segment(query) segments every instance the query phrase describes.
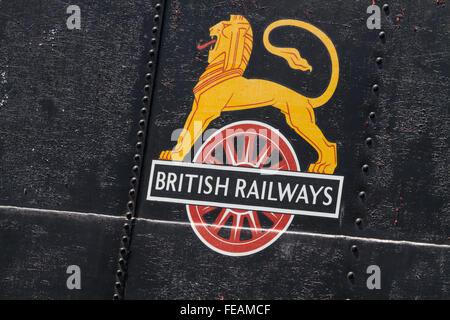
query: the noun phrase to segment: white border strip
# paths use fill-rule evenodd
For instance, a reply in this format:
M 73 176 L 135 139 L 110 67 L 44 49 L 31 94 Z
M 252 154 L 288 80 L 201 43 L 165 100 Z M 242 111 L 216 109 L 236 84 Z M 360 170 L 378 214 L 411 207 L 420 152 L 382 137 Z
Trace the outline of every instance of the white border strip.
M 338 219 L 339 216 L 344 177 L 331 175 L 307 173 L 292 171 L 247 168 L 234 166 L 226 166 L 185 162 L 179 162 L 159 160 L 153 160 L 152 162 L 147 195 L 147 200 L 151 201 L 166 202 L 182 204 L 209 206 L 214 206 L 227 208 L 229 207 L 237 209 L 250 210 L 257 210 L 288 214 L 312 216 Z M 336 209 L 334 214 L 312 211 L 288 209 L 282 209 L 274 207 L 269 207 L 245 205 L 233 204 L 210 201 L 204 201 L 176 198 L 152 196 L 151 193 L 155 165 L 179 167 L 187 167 L 238 172 L 251 172 L 263 175 L 277 175 L 298 177 L 311 178 L 315 179 L 320 178 L 328 180 L 335 180 L 339 181 L 339 188 L 337 196 Z
M 354 236 L 342 235 L 338 235 L 308 232 L 287 230 L 282 232 L 284 234 L 282 235 L 289 234 L 310 237 L 316 238 L 335 239 L 366 242 L 387 244 L 406 245 L 424 247 L 445 248 L 450 249 L 450 245 L 442 244 L 427 243 L 411 241 L 403 240 L 396 240 L 373 238 L 367 238 Z M 167 224 L 180 225 L 185 226 L 191 228 L 191 223 L 187 222 L 171 221 L 159 220 L 143 218 L 137 218 L 137 220 L 143 221 L 156 224 Z
M 97 217 L 113 219 L 122 220 L 126 220 L 126 219 L 121 212 L 117 215 L 118 216 L 99 213 L 81 212 L 70 211 L 58 210 L 45 209 L 35 208 L 24 207 L 10 206 L 0 206 L 0 209 L 19 210 L 29 211 L 33 213 L 50 213 L 60 215 L 68 216 L 73 215 L 89 217 L 93 218 Z
M 428 247 L 446 249 L 450 249 L 450 245 L 419 242 L 400 240 L 396 240 L 373 238 L 355 237 L 357 236 L 338 235 L 326 234 L 287 230 L 282 234 L 289 234 L 319 238 L 335 239 L 352 240 L 366 242 L 371 242 L 389 244 L 406 245 L 424 247 Z M 96 213 L 89 213 L 69 211 L 51 210 L 24 207 L 10 206 L 0 206 L 1 209 L 24 210 L 37 213 L 50 213 L 64 216 L 73 215 L 84 216 L 94 218 L 98 217 L 119 220 L 127 220 L 122 216 L 118 216 Z M 136 218 L 139 221 L 156 224 L 168 224 L 185 226 L 191 228 L 191 222 L 182 222 L 158 220 L 145 218 Z

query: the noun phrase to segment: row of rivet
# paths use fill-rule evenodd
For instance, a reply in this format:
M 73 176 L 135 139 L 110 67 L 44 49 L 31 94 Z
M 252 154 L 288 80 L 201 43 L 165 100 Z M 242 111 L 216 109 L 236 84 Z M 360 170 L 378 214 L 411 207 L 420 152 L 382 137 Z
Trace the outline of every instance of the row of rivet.
M 372 84 L 372 90 L 375 94 L 377 92 L 381 89 L 378 84 Z M 347 278 L 352 281 L 355 277 L 355 273 L 351 271 L 347 273 Z M 380 31 L 378 35 L 381 40 L 384 41 L 386 37 L 386 33 L 384 31 Z M 373 140 L 371 137 L 367 137 L 365 141 L 368 147 L 372 146 Z M 383 58 L 378 56 L 375 60 L 375 64 L 381 65 L 383 62 Z M 369 164 L 364 164 L 361 169 L 366 174 L 369 170 Z M 363 221 L 359 216 L 355 221 L 355 224 L 359 227 L 361 226 Z M 352 253 L 356 255 L 358 251 L 358 247 L 356 245 L 352 245 L 351 248 Z M 362 201 L 366 196 L 366 192 L 362 190 L 358 195 Z M 387 15 L 389 11 L 389 5 L 384 3 L 383 8 Z M 369 119 L 374 120 L 376 115 L 373 111 L 369 113 Z
M 156 25 L 152 29 L 153 36 L 151 40 L 151 44 L 152 48 L 149 51 L 150 60 L 147 64 L 149 71 L 145 76 L 147 83 L 144 87 L 144 96 L 142 99 L 142 107 L 140 111 L 142 117 L 139 121 L 139 129 L 137 133 L 138 142 L 136 144 L 136 153 L 134 156 L 135 163 L 132 168 L 133 176 L 130 181 L 131 187 L 129 191 L 129 199 L 127 206 L 126 218 L 127 220 L 123 227 L 124 231 L 124 234 L 121 240 L 122 244 L 119 253 L 119 259 L 118 268 L 116 272 L 115 293 L 113 297 L 114 300 L 118 300 L 123 298 L 127 267 L 131 234 L 136 219 L 135 216 L 135 203 L 137 192 L 137 187 L 143 148 L 144 142 L 144 132 L 146 125 L 146 121 L 150 99 L 149 95 L 151 88 L 152 73 L 154 64 L 155 51 L 157 44 L 156 34 L 158 33 L 159 29 L 157 25 L 160 19 L 161 4 L 159 3 L 154 6 L 157 12 L 154 17 L 154 21 Z

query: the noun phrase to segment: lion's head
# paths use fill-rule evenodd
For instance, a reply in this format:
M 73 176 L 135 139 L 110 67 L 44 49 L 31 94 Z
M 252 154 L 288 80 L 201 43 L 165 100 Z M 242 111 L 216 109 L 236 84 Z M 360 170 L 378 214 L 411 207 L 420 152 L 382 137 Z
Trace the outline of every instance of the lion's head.
M 250 23 L 242 16 L 238 15 L 231 15 L 229 21 L 223 21 L 210 28 L 210 35 L 212 39 L 217 41 L 210 50 L 209 54 L 208 63 L 214 63 L 223 60 L 224 63 L 223 70 L 240 69 L 244 71 L 248 63 L 251 54 L 253 42 L 253 35 Z

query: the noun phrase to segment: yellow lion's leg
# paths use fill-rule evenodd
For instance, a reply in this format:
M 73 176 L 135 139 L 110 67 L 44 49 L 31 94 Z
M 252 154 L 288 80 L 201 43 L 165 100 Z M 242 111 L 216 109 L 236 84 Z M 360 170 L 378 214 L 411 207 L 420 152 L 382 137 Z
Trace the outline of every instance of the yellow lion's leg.
M 225 94 L 219 91 L 215 92 L 215 90 L 211 90 L 199 97 L 199 100 L 194 102 L 192 109 L 186 121 L 183 129 L 173 150 L 163 151 L 160 156 L 160 159 L 167 160 L 182 161 L 192 148 L 196 140 L 201 137 L 202 133 L 206 130 L 211 121 L 219 117 L 223 108 L 231 95 L 231 93 Z
M 217 110 L 209 108 L 204 108 L 200 106 L 195 109 L 197 110 L 192 110 L 187 120 L 184 128 L 182 133 L 179 138 L 176 146 L 172 152 L 172 160 L 182 161 L 186 154 L 188 154 L 192 148 L 196 140 L 201 137 L 202 134 L 206 129 L 212 120 L 216 119 L 220 114 L 220 110 Z
M 320 129 L 315 123 L 314 109 L 308 104 L 304 106 L 291 105 L 296 102 L 294 101 L 286 102 L 287 111 L 286 116 L 287 123 L 301 136 L 318 152 L 318 158 L 317 162 L 311 165 L 308 170 L 309 172 L 320 173 L 333 174 L 337 164 L 337 155 L 336 144 L 328 141 L 325 137 Z
M 310 166 L 309 172 L 333 174 L 337 164 L 336 144 L 329 142 L 315 122 L 314 110 L 308 99 L 297 93 L 283 86 L 269 81 L 261 80 L 248 80 L 244 78 L 240 78 L 226 84 L 232 87 L 233 91 L 233 96 L 227 104 L 223 111 L 239 110 L 271 105 L 277 108 L 286 115 L 286 119 L 288 124 L 318 152 L 318 161 Z
M 222 111 L 227 111 L 259 107 L 262 106 L 272 105 L 274 100 L 263 85 L 259 86 L 252 80 L 248 80 L 242 77 L 238 77 L 227 81 L 210 89 L 197 98 L 186 121 L 182 132 L 175 147 L 172 151 L 163 151 L 159 159 L 168 160 L 182 161 L 192 148 L 195 142 L 207 128 L 211 121 L 219 117 Z

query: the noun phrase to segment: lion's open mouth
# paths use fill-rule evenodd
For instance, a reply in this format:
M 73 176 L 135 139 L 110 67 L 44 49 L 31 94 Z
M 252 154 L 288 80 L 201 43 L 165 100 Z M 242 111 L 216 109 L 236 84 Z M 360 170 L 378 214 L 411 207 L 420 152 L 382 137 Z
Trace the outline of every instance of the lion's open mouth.
M 210 49 L 210 50 L 214 50 L 215 49 L 215 45 L 217 41 L 217 36 L 212 36 L 212 40 L 208 42 L 203 44 L 199 43 L 197 46 L 198 51 L 199 50 L 203 50 L 208 47 L 212 45 L 213 45 Z

